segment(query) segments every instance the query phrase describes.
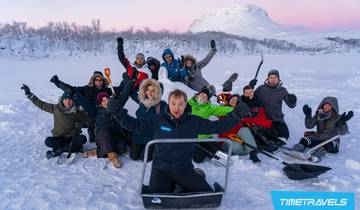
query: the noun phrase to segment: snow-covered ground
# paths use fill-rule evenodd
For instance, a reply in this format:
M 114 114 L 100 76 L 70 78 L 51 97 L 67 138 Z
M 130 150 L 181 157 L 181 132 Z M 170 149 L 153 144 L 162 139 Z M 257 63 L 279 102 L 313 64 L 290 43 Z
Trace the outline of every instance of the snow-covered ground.
M 0 209 L 143 209 L 142 202 L 137 193 L 140 179 L 141 163 L 132 161 L 126 156 L 120 157 L 124 162 L 123 168 L 117 170 L 110 167 L 103 169 L 104 159 L 77 159 L 74 164 L 67 167 L 57 165 L 56 160 L 45 160 L 44 137 L 49 136 L 52 125 L 52 116 L 38 109 L 27 100 L 20 88 L 22 83 L 28 84 L 33 92 L 45 100 L 56 103 L 61 92 L 48 81 L 53 74 L 58 74 L 60 79 L 75 85 L 86 84 L 93 71 L 108 67 L 112 68 L 113 82 L 118 83 L 123 69 L 115 55 L 106 57 L 93 57 L 79 60 L 73 59 L 62 60 L 56 59 L 19 61 L 0 59 L 1 90 L 0 99 Z M 291 134 L 289 145 L 291 146 L 297 142 L 305 129 L 302 107 L 306 102 L 314 109 L 324 96 L 338 96 L 341 112 L 351 110 L 355 111 L 355 116 L 349 123 L 351 134 L 342 139 L 340 152 L 336 155 L 329 155 L 320 163 L 333 169 L 315 179 L 300 181 L 289 180 L 282 172 L 282 165 L 264 156 L 259 155 L 263 163 L 255 165 L 246 156 L 237 158 L 231 167 L 229 189 L 224 198 L 220 209 L 272 209 L 270 191 L 276 190 L 356 192 L 356 206 L 360 208 L 360 149 L 359 145 L 360 125 L 360 65 L 359 54 L 334 55 L 305 56 L 299 55 L 265 55 L 265 62 L 260 73 L 258 85 L 262 83 L 268 70 L 275 68 L 280 70 L 281 78 L 289 92 L 298 95 L 298 106 L 294 109 L 289 109 L 284 104 L 284 110 Z M 254 75 L 260 56 L 245 56 L 223 57 L 219 55 L 203 70 L 204 75 L 220 89 L 222 82 L 233 72 L 239 72 L 239 78 L 235 85 L 235 90 L 239 91 Z M 208 162 L 197 166 L 205 170 L 209 182 L 223 182 L 223 169 Z M 137 107 L 131 102 L 126 105 L 132 113 Z M 86 144 L 87 149 L 95 145 Z M 280 155 L 289 161 L 293 159 Z

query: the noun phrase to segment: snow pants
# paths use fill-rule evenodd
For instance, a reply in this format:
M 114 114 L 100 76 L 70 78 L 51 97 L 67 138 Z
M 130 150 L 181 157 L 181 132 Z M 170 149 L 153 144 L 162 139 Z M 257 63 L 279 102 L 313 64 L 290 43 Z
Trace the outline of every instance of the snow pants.
M 204 177 L 196 173 L 194 169 L 188 170 L 181 172 L 170 172 L 153 168 L 152 168 L 149 185 L 149 189 L 150 193 L 173 193 L 176 185 L 180 186 L 183 192 L 205 192 L 212 191 L 212 189 L 207 182 Z
M 108 128 L 104 128 L 102 129 L 97 131 L 95 139 L 96 140 L 97 148 L 97 155 L 99 158 L 106 157 L 108 153 L 113 152 L 120 154 L 125 153 L 127 150 L 127 145 L 125 140 L 123 139 L 125 138 L 121 133 L 117 132 L 112 129 Z
M 256 148 L 257 146 L 255 139 L 251 131 L 248 127 L 243 127 L 239 130 L 238 135 L 239 137 L 247 143 Z M 235 155 L 246 155 L 250 153 L 250 152 L 254 150 L 249 147 L 245 146 L 238 142 L 232 141 L 232 154 Z M 223 145 L 223 150 L 226 151 L 228 151 L 228 145 L 226 144 Z
M 132 160 L 143 160 L 144 158 L 145 146 L 147 145 L 143 144 L 140 144 L 133 142 L 131 148 L 130 146 L 130 151 L 129 155 Z M 152 160 L 154 148 L 154 145 L 151 145 L 149 149 L 148 155 L 148 159 L 146 160 L 150 161 Z
M 47 137 L 45 140 L 45 145 L 53 149 L 54 150 L 62 150 L 63 152 L 67 152 L 71 143 L 72 139 L 72 137 Z M 75 136 L 74 143 L 73 141 L 71 152 L 80 152 L 81 149 L 83 144 L 85 144 L 87 140 L 85 136 L 84 135 L 80 135 L 76 137 Z

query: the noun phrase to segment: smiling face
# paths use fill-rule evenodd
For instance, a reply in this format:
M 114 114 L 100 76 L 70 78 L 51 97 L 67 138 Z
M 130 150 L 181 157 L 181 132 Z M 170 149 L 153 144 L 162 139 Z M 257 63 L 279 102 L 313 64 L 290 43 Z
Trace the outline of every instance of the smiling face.
M 229 105 L 233 107 L 236 107 L 237 105 L 238 98 L 239 97 L 235 96 L 231 98 L 229 102 Z
M 62 102 L 66 109 L 67 108 L 71 108 L 73 105 L 73 100 L 66 98 L 68 99 L 63 99 Z
M 251 100 L 251 98 L 252 100 L 254 96 L 254 92 L 253 89 L 245 89 L 243 93 L 243 95 Z
M 279 80 L 279 78 L 275 75 L 270 75 L 268 78 L 269 85 L 274 86 L 276 86 L 278 84 Z
M 332 111 L 332 107 L 329 103 L 325 103 L 323 106 L 323 111 L 327 113 L 328 112 Z
M 169 99 L 169 109 L 171 114 L 175 119 L 179 119 L 184 113 L 185 109 L 187 105 L 186 101 L 185 101 L 184 97 L 180 96 L 180 97 L 172 95 Z
M 208 97 L 206 93 L 200 92 L 202 93 L 199 93 L 196 97 L 196 98 L 199 103 L 204 103 L 208 102 Z
M 139 66 L 143 66 L 145 63 L 145 58 L 143 56 L 139 55 L 140 56 L 136 56 L 136 58 L 135 63 Z
M 194 62 L 192 60 L 188 59 L 187 61 L 186 59 L 185 66 L 189 68 L 193 66 Z
M 103 85 L 103 81 L 104 82 L 102 78 L 101 77 L 97 77 L 96 76 L 95 81 L 94 83 L 96 88 L 101 89 Z
M 169 64 L 171 64 L 173 62 L 173 58 L 171 54 L 166 54 L 164 57 L 166 62 Z
M 148 85 L 146 89 L 146 97 L 151 100 L 153 100 L 155 96 L 155 87 L 152 85 Z
M 108 107 L 109 99 L 110 98 L 104 97 L 103 97 L 101 102 L 101 106 L 104 108 L 107 108 Z

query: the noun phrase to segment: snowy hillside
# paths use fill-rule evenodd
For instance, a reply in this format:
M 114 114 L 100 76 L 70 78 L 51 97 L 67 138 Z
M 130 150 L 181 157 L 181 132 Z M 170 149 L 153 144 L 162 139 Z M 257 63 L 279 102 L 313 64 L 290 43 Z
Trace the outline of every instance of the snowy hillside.
M 281 26 L 274 22 L 262 8 L 252 5 L 243 3 L 245 4 L 237 4 L 230 7 L 220 9 L 209 13 L 194 21 L 190 27 L 188 31 L 194 32 L 219 31 L 231 34 L 250 37 L 259 38 L 264 38 L 265 36 L 268 38 L 272 38 L 288 36 L 290 34 L 296 34 L 290 30 Z
M 31 104 L 20 89 L 22 83 L 28 84 L 33 92 L 46 101 L 56 103 L 61 91 L 48 81 L 53 74 L 58 74 L 61 79 L 75 85 L 82 85 L 87 83 L 90 76 L 94 70 L 101 70 L 105 67 L 111 67 L 114 83 L 119 83 L 123 69 L 114 53 L 108 56 L 91 57 L 82 59 L 48 59 L 20 61 L 16 58 L 0 58 L 0 68 L 2 83 L 0 97 L 0 209 L 13 210 L 40 209 L 44 210 L 73 209 L 143 209 L 142 202 L 137 193 L 141 170 L 141 163 L 132 161 L 125 155 L 121 157 L 125 165 L 120 169 L 104 168 L 104 159 L 77 159 L 70 167 L 59 167 L 54 159 L 46 161 L 44 139 L 48 136 L 52 127 L 52 117 Z M 236 158 L 230 170 L 230 179 L 229 188 L 219 209 L 234 210 L 267 210 L 272 209 L 270 190 L 356 192 L 356 209 L 360 209 L 360 149 L 359 145 L 360 127 L 360 64 L 357 53 L 342 55 L 264 55 L 265 62 L 259 76 L 259 85 L 264 80 L 267 70 L 274 68 L 279 69 L 285 87 L 299 98 L 296 109 L 289 109 L 284 104 L 284 110 L 291 134 L 288 143 L 290 147 L 297 142 L 305 130 L 302 105 L 306 103 L 313 107 L 317 106 L 323 97 L 329 95 L 338 97 L 341 112 L 353 110 L 356 114 L 349 124 L 351 134 L 342 139 L 340 151 L 337 155 L 327 155 L 321 164 L 333 169 L 315 179 L 300 181 L 289 180 L 282 172 L 282 165 L 260 154 L 261 164 L 254 164 L 245 156 Z M 259 56 L 228 56 L 216 55 L 213 61 L 203 70 L 205 77 L 219 89 L 224 80 L 233 72 L 239 72 L 239 79 L 235 83 L 234 91 L 238 92 L 254 76 L 256 67 L 259 61 Z M 196 165 L 206 171 L 208 182 L 223 181 L 223 169 L 208 162 Z M 126 106 L 132 115 L 137 107 L 131 100 Z M 206 52 L 192 52 L 201 58 Z M 291 158 L 278 154 L 288 161 L 294 161 Z M 95 145 L 87 144 L 86 148 L 91 148 Z M 158 56 L 162 51 L 154 51 Z M 188 90 L 189 95 L 195 94 Z

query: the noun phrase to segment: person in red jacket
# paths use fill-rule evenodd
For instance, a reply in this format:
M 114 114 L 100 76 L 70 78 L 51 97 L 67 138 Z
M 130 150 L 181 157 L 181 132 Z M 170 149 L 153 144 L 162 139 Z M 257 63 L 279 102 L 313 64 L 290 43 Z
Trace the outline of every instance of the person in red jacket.
M 125 68 L 127 73 L 130 78 L 130 79 L 134 81 L 134 86 L 132 90 L 131 97 L 135 102 L 139 103 L 138 96 L 137 92 L 142 81 L 148 78 L 152 73 L 147 66 L 144 54 L 140 53 L 139 52 L 136 56 L 135 61 L 132 65 L 126 56 L 125 56 L 123 44 L 123 39 L 124 38 L 121 37 L 117 38 L 117 45 L 118 57 L 121 63 Z

